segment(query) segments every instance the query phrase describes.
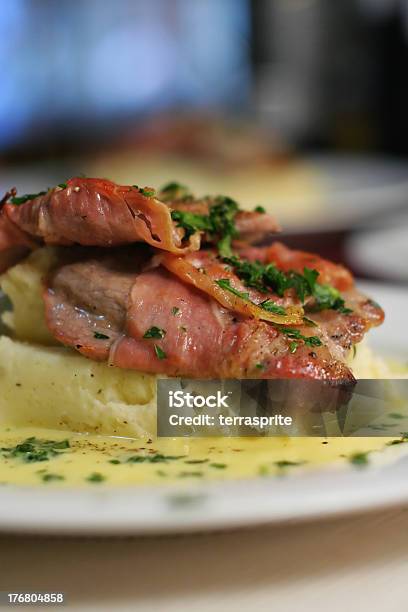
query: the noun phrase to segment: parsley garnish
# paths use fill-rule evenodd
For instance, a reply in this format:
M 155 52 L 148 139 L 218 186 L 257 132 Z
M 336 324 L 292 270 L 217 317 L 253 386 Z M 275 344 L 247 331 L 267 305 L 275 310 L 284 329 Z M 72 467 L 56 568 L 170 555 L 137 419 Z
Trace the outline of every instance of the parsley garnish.
M 49 460 L 49 459 L 58 455 L 65 450 L 70 447 L 69 441 L 67 439 L 60 441 L 44 440 L 40 440 L 34 437 L 30 437 L 21 443 L 12 448 L 1 448 L 5 458 L 19 458 L 28 463 L 40 462 Z
M 10 202 L 15 205 L 20 205 L 25 203 L 25 202 L 33 200 L 38 197 L 46 194 L 48 192 L 44 191 L 43 191 L 33 194 L 26 194 L 22 196 L 15 196 L 10 199 Z
M 111 338 L 107 335 L 103 333 L 98 332 L 94 332 L 94 338 L 102 340 L 109 339 Z
M 98 472 L 92 472 L 86 479 L 87 481 L 93 483 L 99 483 L 104 481 L 105 479 L 106 481 L 106 476 Z
M 349 458 L 350 463 L 357 466 L 366 466 L 368 463 L 368 452 L 359 452 L 352 454 Z
M 189 189 L 185 186 L 177 182 L 173 181 L 163 186 L 160 190 L 160 196 L 163 201 L 171 201 L 183 199 L 188 199 L 193 197 Z
M 304 336 L 299 330 L 278 325 L 275 325 L 282 333 L 292 340 L 296 340 L 303 341 L 306 346 L 310 347 L 321 346 L 323 342 L 316 336 Z
M 249 302 L 268 312 L 280 315 L 286 315 L 285 309 L 281 306 L 269 299 L 265 300 L 259 304 L 251 301 L 250 297 L 248 292 L 243 292 L 238 290 L 231 285 L 230 279 L 220 279 L 215 281 L 217 285 L 226 290 L 230 292 L 244 300 Z
M 306 462 L 302 461 L 298 462 L 294 461 L 284 460 L 280 460 L 275 462 L 274 461 L 274 465 L 279 468 L 282 469 L 282 468 L 298 466 L 303 464 Z
M 127 458 L 125 462 L 128 463 L 154 463 L 152 464 L 161 463 L 168 463 L 168 462 L 184 458 L 184 455 L 174 456 L 168 455 L 164 455 L 160 453 L 157 453 L 149 455 L 133 455 Z
M 65 477 L 61 475 L 52 473 L 46 473 L 41 475 L 41 477 L 44 482 L 57 481 L 65 480 Z
M 260 303 L 259 306 L 263 309 L 269 312 L 280 315 L 286 315 L 286 311 L 285 308 L 277 304 L 271 300 L 267 299 Z
M 62 188 L 60 189 L 65 189 L 67 188 L 67 184 L 65 183 L 61 183 L 57 185 L 59 186 L 58 187 Z
M 174 306 L 171 310 L 172 314 L 172 315 L 176 316 L 179 313 L 180 309 L 180 308 Z
M 173 210 L 171 213 L 172 219 L 177 222 L 177 226 L 185 229 L 185 238 L 187 239 L 197 231 L 206 231 L 213 237 L 218 238 L 217 247 L 219 252 L 222 257 L 227 257 L 232 255 L 231 246 L 232 239 L 238 235 L 235 225 L 234 220 L 238 210 L 238 204 L 230 198 L 225 196 L 217 196 L 210 207 L 208 215 L 200 215 L 187 211 Z
M 145 339 L 151 338 L 162 339 L 166 336 L 166 331 L 163 329 L 156 326 L 152 326 L 147 330 L 143 336 L 143 338 L 147 338 Z
M 261 213 L 261 214 L 265 214 L 266 212 L 265 208 L 262 206 L 259 205 L 254 208 L 254 212 Z
M 162 349 L 158 345 L 154 345 L 154 349 L 157 357 L 161 360 L 166 358 L 167 356 L 164 350 Z
M 156 192 L 155 189 L 149 187 L 146 187 L 142 188 L 138 188 L 140 193 L 144 196 L 147 197 L 152 197 L 154 196 Z M 136 187 L 135 185 L 134 187 Z
M 230 279 L 220 279 L 215 281 L 218 286 L 223 289 L 226 290 L 240 298 L 246 301 L 249 301 L 249 293 L 247 292 L 242 292 L 234 288 L 231 284 Z
M 353 311 L 345 307 L 345 303 L 337 289 L 330 285 L 317 283 L 319 271 L 305 267 L 302 274 L 292 271 L 285 273 L 281 271 L 272 263 L 264 265 L 258 261 L 252 262 L 234 256 L 224 258 L 224 262 L 231 266 L 238 277 L 249 287 L 253 287 L 262 292 L 273 291 L 282 298 L 286 290 L 293 289 L 303 305 L 306 298 L 312 296 L 315 300 L 315 310 L 334 309 L 343 314 L 349 314 Z

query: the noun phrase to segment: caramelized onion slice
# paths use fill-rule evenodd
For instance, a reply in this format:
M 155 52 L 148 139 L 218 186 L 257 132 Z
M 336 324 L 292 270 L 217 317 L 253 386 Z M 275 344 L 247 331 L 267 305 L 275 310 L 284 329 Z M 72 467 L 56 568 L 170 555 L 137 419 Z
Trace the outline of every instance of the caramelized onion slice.
M 223 307 L 248 317 L 262 320 L 282 325 L 297 325 L 302 324 L 304 311 L 302 307 L 298 306 L 291 306 L 286 308 L 286 314 L 282 315 L 269 312 L 252 302 L 236 295 L 220 287 L 216 281 L 225 277 L 225 275 L 220 274 L 219 278 L 215 278 L 198 269 L 192 264 L 184 258 L 171 255 L 166 253 L 161 258 L 161 264 L 182 280 L 191 284 L 200 290 L 205 292 L 219 302 Z

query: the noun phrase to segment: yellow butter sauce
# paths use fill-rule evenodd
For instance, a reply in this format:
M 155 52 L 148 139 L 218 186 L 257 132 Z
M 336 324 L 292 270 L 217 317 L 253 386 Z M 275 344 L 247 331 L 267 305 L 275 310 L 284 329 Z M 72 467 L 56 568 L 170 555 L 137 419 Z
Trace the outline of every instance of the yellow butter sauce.
M 234 479 L 288 474 L 298 470 L 309 470 L 340 462 L 364 464 L 371 459 L 369 453 L 383 449 L 392 439 L 383 437 L 357 438 L 212 438 L 194 439 L 190 438 L 143 440 L 71 433 L 58 430 L 26 428 L 10 428 L 0 431 L 0 481 L 1 485 L 78 486 L 106 486 L 158 485 L 183 482 L 187 484 L 207 480 Z

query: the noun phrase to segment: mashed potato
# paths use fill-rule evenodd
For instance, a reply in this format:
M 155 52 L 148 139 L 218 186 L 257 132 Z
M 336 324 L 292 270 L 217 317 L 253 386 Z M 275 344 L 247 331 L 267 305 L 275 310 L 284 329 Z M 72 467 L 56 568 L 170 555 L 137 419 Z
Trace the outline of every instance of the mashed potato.
M 0 336 L 0 424 L 14 426 L 30 426 L 114 435 L 136 437 L 156 435 L 156 376 L 109 367 L 106 363 L 97 363 L 78 354 L 73 350 L 57 346 L 47 329 L 44 318 L 44 309 L 41 295 L 43 277 L 57 261 L 57 251 L 51 248 L 43 248 L 32 253 L 27 259 L 10 270 L 0 280 L 0 286 L 9 297 L 13 305 L 13 311 L 3 313 L 3 320 L 10 330 L 11 337 Z M 374 355 L 365 344 L 359 346 L 350 364 L 357 378 L 388 378 L 394 376 L 391 368 L 380 358 Z

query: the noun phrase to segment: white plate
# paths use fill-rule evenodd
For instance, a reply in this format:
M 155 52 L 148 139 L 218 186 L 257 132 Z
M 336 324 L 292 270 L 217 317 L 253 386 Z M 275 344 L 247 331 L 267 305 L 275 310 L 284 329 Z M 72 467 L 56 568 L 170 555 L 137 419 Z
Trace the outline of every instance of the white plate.
M 392 219 L 393 226 L 374 230 L 352 236 L 347 243 L 347 252 L 349 260 L 354 262 L 357 267 L 365 272 L 378 277 L 391 280 L 408 282 L 408 214 Z
M 348 155 L 325 155 L 310 156 L 305 160 L 322 180 L 322 192 L 321 196 L 324 206 L 320 214 L 315 213 L 310 215 L 309 221 L 303 220 L 298 228 L 295 219 L 287 228 L 289 232 L 296 231 L 314 232 L 320 231 L 356 229 L 356 227 L 367 227 L 372 223 L 381 219 L 388 218 L 391 213 L 401 210 L 407 210 L 408 176 L 408 165 L 391 157 Z
M 408 456 L 404 455 L 405 446 L 390 447 L 387 452 L 392 461 L 375 463 L 364 470 L 334 467 L 282 478 L 265 477 L 239 481 L 203 483 L 186 488 L 170 487 L 143 487 L 84 489 L 62 489 L 23 488 L 8 486 L 1 489 L 0 508 L 0 530 L 46 534 L 115 535 L 185 533 L 200 530 L 211 530 L 286 521 L 296 521 L 341 513 L 387 506 L 408 501 Z M 400 355 L 406 359 L 408 334 L 405 319 L 407 296 L 405 291 L 377 285 L 364 285 L 363 289 L 382 304 L 388 314 L 384 327 L 372 332 L 372 345 L 379 350 Z

